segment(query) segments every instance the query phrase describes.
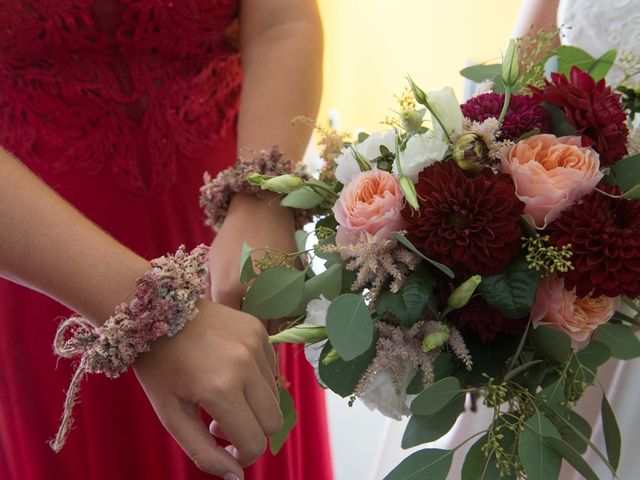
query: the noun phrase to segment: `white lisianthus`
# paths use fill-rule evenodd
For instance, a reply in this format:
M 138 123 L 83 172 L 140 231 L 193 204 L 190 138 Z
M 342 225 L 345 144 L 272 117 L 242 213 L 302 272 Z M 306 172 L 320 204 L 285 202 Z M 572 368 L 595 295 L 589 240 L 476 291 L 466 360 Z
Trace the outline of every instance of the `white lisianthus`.
M 446 129 L 449 136 L 456 130 L 462 128 L 463 116 L 460 106 L 454 91 L 451 87 L 446 87 L 440 90 L 427 93 L 427 99 L 431 107 L 437 114 Z M 447 138 L 444 134 L 440 125 L 432 115 L 433 128 L 445 141 Z
M 306 306 L 307 314 L 304 324 L 320 326 L 326 326 L 327 311 L 332 302 L 321 295 L 318 299 L 311 300 Z M 316 376 L 321 383 L 319 372 L 319 362 L 321 353 L 327 341 L 328 340 L 324 340 L 315 344 L 305 345 L 304 350 L 307 361 L 313 366 Z
M 410 179 L 413 183 L 417 183 L 418 175 L 423 169 L 444 158 L 448 148 L 448 144 L 442 140 L 441 136 L 431 130 L 423 134 L 412 136 L 407 143 L 405 150 L 400 153 L 400 160 L 404 175 Z M 396 162 L 394 162 L 393 169 L 393 173 L 398 174 Z
M 411 382 L 416 372 L 411 362 L 406 362 L 405 367 L 405 375 L 402 385 L 396 385 L 392 375 L 387 369 L 380 372 L 362 394 L 360 398 L 368 408 L 372 411 L 376 409 L 386 416 L 397 420 L 401 420 L 402 416 L 410 414 L 406 389 Z
M 369 162 L 380 155 L 380 146 L 383 145 L 392 152 L 395 152 L 395 132 L 392 128 L 384 132 L 375 132 L 362 142 L 345 148 L 336 160 L 336 168 L 335 175 L 337 180 L 345 185 L 356 175 L 361 172 L 357 161 L 354 155 L 353 148 L 355 148 L 362 158 Z

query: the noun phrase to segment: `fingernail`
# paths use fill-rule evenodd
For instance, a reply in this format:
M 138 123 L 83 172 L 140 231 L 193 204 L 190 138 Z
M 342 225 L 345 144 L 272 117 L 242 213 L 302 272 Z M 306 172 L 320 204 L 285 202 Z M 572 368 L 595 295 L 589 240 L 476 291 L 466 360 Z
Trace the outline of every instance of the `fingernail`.
M 224 477 L 223 476 L 224 480 L 240 480 L 238 476 L 232 473 L 228 473 Z
M 239 457 L 239 453 L 237 449 L 232 445 L 229 445 L 225 447 L 225 450 L 229 453 L 236 459 L 240 458 Z

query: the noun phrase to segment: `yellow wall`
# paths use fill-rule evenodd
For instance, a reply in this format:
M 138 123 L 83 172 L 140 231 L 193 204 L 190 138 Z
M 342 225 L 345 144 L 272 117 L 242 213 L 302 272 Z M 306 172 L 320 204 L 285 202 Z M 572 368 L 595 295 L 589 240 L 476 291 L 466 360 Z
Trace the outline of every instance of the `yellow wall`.
M 499 58 L 512 30 L 520 4 L 519 0 L 319 0 L 325 31 L 325 73 L 324 94 L 319 118 L 322 124 L 327 124 L 329 110 L 335 107 L 340 113 L 340 129 L 352 131 L 357 128 L 373 131 L 382 128 L 379 123 L 396 105 L 393 95 L 401 92 L 405 84 L 404 76 L 409 73 L 421 87 L 428 91 L 450 85 L 462 98 L 462 78 L 458 73 L 468 60 L 485 61 Z

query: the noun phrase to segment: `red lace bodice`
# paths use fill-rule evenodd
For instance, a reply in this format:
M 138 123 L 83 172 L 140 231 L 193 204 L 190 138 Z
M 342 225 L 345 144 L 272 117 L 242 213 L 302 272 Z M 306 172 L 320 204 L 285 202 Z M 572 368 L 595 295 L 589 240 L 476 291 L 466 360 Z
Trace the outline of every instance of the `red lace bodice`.
M 83 168 L 92 173 L 110 166 L 119 185 L 131 192 L 147 194 L 172 186 L 180 162 L 205 154 L 235 126 L 241 79 L 239 56 L 230 39 L 229 33 L 237 14 L 237 0 L 0 0 L 0 144 L 37 171 Z

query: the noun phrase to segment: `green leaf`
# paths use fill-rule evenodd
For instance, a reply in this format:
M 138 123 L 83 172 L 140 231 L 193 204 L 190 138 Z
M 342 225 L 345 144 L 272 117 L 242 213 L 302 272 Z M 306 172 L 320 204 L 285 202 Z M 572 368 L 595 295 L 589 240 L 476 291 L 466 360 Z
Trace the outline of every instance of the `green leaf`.
M 622 159 L 618 161 L 610 167 L 613 175 L 614 184 L 618 186 L 622 192 L 627 191 L 640 184 L 640 154 L 636 154 Z
M 585 51 L 579 48 L 570 46 L 562 46 L 557 48 L 556 52 L 558 56 L 558 72 L 568 77 L 570 73 L 571 68 L 575 66 L 588 73 L 597 81 L 605 78 L 611 68 L 614 64 L 617 54 L 616 50 L 610 50 L 597 59 Z
M 323 272 L 311 278 L 305 282 L 303 295 L 299 305 L 291 315 L 295 317 L 306 314 L 306 307 L 311 300 L 318 299 L 321 295 L 328 300 L 334 300 L 341 292 L 342 268 L 342 264 L 332 264 Z
M 611 350 L 603 343 L 592 339 L 588 345 L 571 357 L 570 364 L 570 369 L 575 372 L 576 380 L 583 382 L 587 384 L 591 384 L 595 381 L 597 369 L 611 357 Z
M 542 389 L 537 396 L 546 406 L 558 414 L 562 414 L 566 407 L 562 405 L 565 401 L 563 382 L 559 380 Z
M 324 197 L 307 186 L 303 186 L 295 190 L 284 197 L 281 202 L 281 206 L 299 209 L 312 209 L 318 206 L 324 202 Z
M 343 262 L 341 255 L 337 252 L 324 252 L 320 247 L 331 245 L 335 245 L 335 234 L 334 234 L 324 239 L 319 241 L 314 247 L 314 254 L 318 257 L 322 259 L 326 260 L 325 267 L 329 268 L 328 267 L 333 264 L 336 263 L 342 264 Z
M 510 380 L 516 377 L 520 374 L 534 366 L 538 365 L 544 361 L 539 359 L 538 360 L 534 360 L 521 365 L 508 372 L 503 379 L 506 381 Z
M 372 343 L 371 347 L 362 355 L 350 361 L 344 361 L 341 357 L 327 365 L 320 361 L 319 366 L 319 374 L 322 381 L 326 386 L 334 392 L 343 397 L 352 395 L 362 375 L 370 364 L 374 357 L 375 353 L 375 343 Z M 334 348 L 328 341 L 324 346 L 320 359 L 324 358 L 328 352 Z
M 421 317 L 427 305 L 433 313 L 437 314 L 437 301 L 433 292 L 433 288 L 435 284 L 433 277 L 425 269 L 421 269 L 409 275 L 404 285 L 399 293 L 385 292 L 376 303 L 376 311 L 380 316 L 390 312 L 404 327 L 409 328 Z
M 306 243 L 310 234 L 311 233 L 304 230 L 296 230 L 294 234 L 294 238 L 296 243 L 296 247 L 299 251 L 303 251 L 306 250 Z
M 481 448 L 486 444 L 488 437 L 487 433 L 476 442 L 472 446 L 469 450 L 466 456 L 462 467 L 461 480 L 501 480 L 500 473 L 495 463 L 495 455 L 486 456 Z
M 444 273 L 450 278 L 454 278 L 454 273 L 450 268 L 445 265 L 435 261 L 426 256 L 417 249 L 403 234 L 399 232 L 394 232 L 393 236 L 396 240 L 408 249 L 419 256 Z
M 466 394 L 459 394 L 442 409 L 436 414 L 427 416 L 417 415 L 412 415 L 407 426 L 402 439 L 402 448 L 407 449 L 428 442 L 437 440 L 447 433 L 454 425 L 459 415 L 463 412 Z
M 374 333 L 373 321 L 363 296 L 354 294 L 343 294 L 333 300 L 327 311 L 327 331 L 328 337 L 342 359 L 346 361 L 352 360 L 365 352 L 372 344 Z
M 297 419 L 297 413 L 295 410 L 292 397 L 286 389 L 279 387 L 280 408 L 283 416 L 283 425 L 279 432 L 269 437 L 270 442 L 270 450 L 273 455 L 276 455 L 280 450 L 284 444 L 291 430 L 295 426 Z
M 587 480 L 599 480 L 598 476 L 594 472 L 589 465 L 583 458 L 572 446 L 561 439 L 545 436 L 544 441 L 549 445 L 579 473 Z
M 571 352 L 571 341 L 567 334 L 558 330 L 544 326 L 533 329 L 530 337 L 532 349 L 540 356 L 558 363 L 563 363 L 568 359 Z
M 621 436 L 618 424 L 614 413 L 605 394 L 603 393 L 601 408 L 601 412 L 607 457 L 611 466 L 615 469 L 617 469 L 619 464 L 621 449 Z
M 384 478 L 384 480 L 446 480 L 451 467 L 454 451 L 450 450 L 430 449 L 425 449 L 414 453 L 405 459 Z
M 570 124 L 563 110 L 558 107 L 547 102 L 543 102 L 543 106 L 549 115 L 553 126 L 553 131 L 560 136 L 572 136 L 576 135 L 576 130 L 574 126 Z
M 624 192 L 620 197 L 621 198 L 626 200 L 630 200 L 639 199 L 640 197 L 640 185 L 635 186 L 629 190 Z
M 601 326 L 596 330 L 595 338 L 609 347 L 612 357 L 624 360 L 629 360 L 640 356 L 640 341 L 636 336 L 632 328 L 626 325 L 609 323 Z
M 427 416 L 432 415 L 438 412 L 442 409 L 461 392 L 461 388 L 459 380 L 454 377 L 447 377 L 434 383 L 417 396 L 411 403 L 411 412 L 414 414 Z
M 590 438 L 592 433 L 591 426 L 586 420 L 574 411 L 570 410 L 565 413 L 564 417 L 572 426 L 572 428 L 561 422 L 556 422 L 556 425 L 561 434 L 562 439 L 571 445 L 581 454 L 585 453 L 588 447 L 587 443 L 583 439 L 583 437 Z M 581 433 L 582 437 L 575 432 L 574 429 L 576 429 Z
M 452 353 L 448 352 L 442 352 L 435 360 L 433 365 L 434 369 L 434 380 L 437 381 L 453 374 L 455 365 L 458 360 Z
M 251 257 L 251 254 L 253 250 L 247 243 L 243 243 L 241 252 L 240 263 L 240 280 L 242 283 L 246 283 L 253 279 L 257 274 L 254 269 L 253 264 Z
M 298 306 L 304 290 L 304 284 L 305 272 L 281 267 L 274 267 L 266 270 L 256 277 L 248 291 L 243 306 L 243 310 L 261 319 L 274 319 L 286 317 Z
M 480 83 L 486 80 L 490 80 L 497 76 L 500 76 L 501 72 L 501 64 L 477 64 L 465 68 L 460 71 L 460 74 L 464 77 L 469 79 L 477 83 Z
M 539 279 L 537 273 L 529 268 L 527 263 L 523 256 L 518 256 L 507 268 L 505 272 L 494 276 L 484 277 L 478 289 L 489 305 L 497 309 L 510 319 L 521 318 L 528 315 L 534 303 Z
M 561 458 L 559 454 L 545 442 L 544 437 L 560 438 L 558 431 L 550 421 L 539 413 L 536 413 L 525 422 L 525 427 L 521 433 L 518 445 L 518 452 L 528 479 L 529 480 L 549 480 L 558 478 L 561 465 Z

